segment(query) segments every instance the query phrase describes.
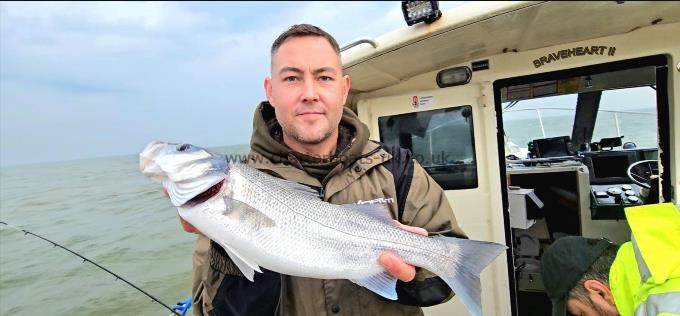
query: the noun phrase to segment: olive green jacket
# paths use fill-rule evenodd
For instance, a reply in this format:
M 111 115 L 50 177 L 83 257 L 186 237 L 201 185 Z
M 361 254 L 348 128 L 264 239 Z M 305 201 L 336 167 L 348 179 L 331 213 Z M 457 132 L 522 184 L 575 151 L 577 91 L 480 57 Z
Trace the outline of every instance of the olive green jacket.
M 317 188 L 323 188 L 324 200 L 336 204 L 347 204 L 371 201 L 386 204 L 393 218 L 399 218 L 397 192 L 394 176 L 386 166 L 394 157 L 377 142 L 367 141 L 361 151 L 361 157 L 352 163 L 332 171 L 324 186 L 318 180 L 301 169 L 295 156 L 289 155 L 278 161 L 273 161 L 253 151 L 246 162 L 251 166 L 275 176 Z M 401 304 L 401 298 L 396 302 L 387 300 L 365 288 L 346 280 L 323 280 L 281 275 L 281 287 L 277 311 L 281 315 L 423 315 L 420 307 Z M 413 165 L 411 182 L 406 184 L 408 188 L 400 222 L 404 224 L 425 228 L 431 236 L 437 234 L 467 238 L 456 222 L 451 206 L 441 188 L 416 161 Z M 220 315 L 212 312 L 212 303 L 225 275 L 241 275 L 234 266 L 219 270 L 209 263 L 215 262 L 216 251 L 210 251 L 211 243 L 206 237 L 199 236 L 193 258 L 193 277 L 194 315 Z M 430 288 L 436 288 L 432 281 L 438 278 L 424 269 L 418 269 L 415 281 L 403 286 L 417 286 L 409 291 L 426 291 Z M 448 291 L 435 301 L 417 305 L 425 306 L 443 302 L 453 296 Z

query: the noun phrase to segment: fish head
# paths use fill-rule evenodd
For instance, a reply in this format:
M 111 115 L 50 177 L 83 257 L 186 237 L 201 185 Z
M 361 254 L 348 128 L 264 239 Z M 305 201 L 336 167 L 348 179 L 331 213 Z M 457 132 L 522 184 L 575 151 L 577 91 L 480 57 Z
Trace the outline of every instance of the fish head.
M 176 206 L 183 206 L 190 202 L 194 203 L 198 200 L 203 200 L 208 195 L 217 193 L 225 179 L 229 167 L 225 156 L 213 154 L 205 149 L 189 144 L 170 143 L 155 141 L 147 145 L 145 149 L 140 153 L 140 170 L 145 176 L 162 183 L 172 203 Z

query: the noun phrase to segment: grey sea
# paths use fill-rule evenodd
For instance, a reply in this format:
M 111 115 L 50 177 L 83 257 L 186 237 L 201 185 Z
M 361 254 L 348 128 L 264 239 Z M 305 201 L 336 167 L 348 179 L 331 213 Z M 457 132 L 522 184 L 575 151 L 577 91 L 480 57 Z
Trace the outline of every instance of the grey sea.
M 191 295 L 191 256 L 195 239 L 194 235 L 183 232 L 179 224 L 176 210 L 163 195 L 160 185 L 141 175 L 138 169 L 138 156 L 126 156 L 9 167 L 0 169 L 0 220 L 43 236 L 67 247 L 111 270 L 171 306 Z M 0 315 L 170 315 L 169 311 L 123 282 L 94 266 L 65 251 L 39 239 L 0 225 Z M 214 152 L 242 154 L 247 153 L 247 146 L 212 148 Z

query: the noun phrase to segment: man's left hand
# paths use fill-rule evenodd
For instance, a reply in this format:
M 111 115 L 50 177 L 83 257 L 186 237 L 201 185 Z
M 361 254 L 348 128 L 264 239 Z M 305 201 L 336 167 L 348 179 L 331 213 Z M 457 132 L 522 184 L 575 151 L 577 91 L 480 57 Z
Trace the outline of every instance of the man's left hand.
M 380 263 L 389 274 L 404 282 L 409 282 L 413 280 L 415 276 L 415 267 L 406 263 L 397 255 L 389 252 L 384 252 L 379 258 Z M 425 229 L 418 227 L 404 225 L 396 221 L 399 227 L 410 232 L 425 236 L 429 235 Z

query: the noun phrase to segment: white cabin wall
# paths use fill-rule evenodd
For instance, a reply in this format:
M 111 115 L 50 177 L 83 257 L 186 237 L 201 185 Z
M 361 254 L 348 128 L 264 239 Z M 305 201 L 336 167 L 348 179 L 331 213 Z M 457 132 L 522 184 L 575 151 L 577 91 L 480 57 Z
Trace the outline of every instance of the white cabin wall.
M 472 105 L 474 134 L 476 140 L 475 150 L 478 169 L 478 188 L 472 189 L 446 191 L 446 195 L 450 202 L 460 226 L 471 239 L 494 241 L 505 245 L 505 233 L 503 222 L 500 184 L 497 175 L 499 171 L 498 164 L 489 167 L 497 158 L 497 150 L 495 146 L 495 121 L 491 122 L 483 118 L 494 115 L 493 104 L 493 94 L 483 89 L 483 85 L 476 84 L 435 90 L 420 91 L 421 94 L 433 96 L 435 101 L 433 106 L 422 110 L 429 110 L 454 106 Z M 507 276 L 507 257 L 502 253 L 482 274 L 482 304 L 485 315 L 510 315 L 509 302 L 509 286 Z M 358 115 L 364 121 L 368 122 L 371 133 L 371 139 L 380 140 L 377 119 L 381 116 L 407 112 L 412 112 L 410 95 L 400 95 L 360 101 L 358 105 Z M 465 309 L 456 298 L 447 303 L 426 309 L 428 315 L 449 315 L 453 309 L 462 316 Z M 480 102 L 489 103 L 488 107 L 479 107 Z M 494 133 L 487 133 L 491 129 Z

